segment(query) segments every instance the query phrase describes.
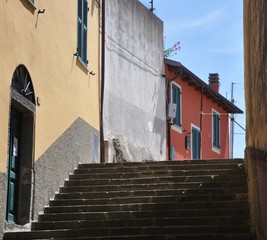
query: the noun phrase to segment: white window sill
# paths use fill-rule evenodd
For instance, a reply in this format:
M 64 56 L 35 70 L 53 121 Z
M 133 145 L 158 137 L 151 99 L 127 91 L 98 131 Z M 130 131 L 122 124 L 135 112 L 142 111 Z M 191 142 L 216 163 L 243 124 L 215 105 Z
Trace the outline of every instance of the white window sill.
M 218 154 L 221 154 L 221 149 L 213 146 L 212 149 L 212 151 Z
M 34 3 L 33 3 L 29 0 L 27 0 L 28 3 L 30 7 L 34 10 L 36 10 L 36 7 Z
M 173 130 L 181 134 L 182 134 L 183 130 L 182 126 L 179 126 L 174 124 L 173 126 L 172 124 L 172 130 Z
M 85 64 L 79 56 L 78 57 L 77 55 L 76 60 L 78 64 L 78 65 L 82 67 L 84 71 L 89 72 L 88 65 Z

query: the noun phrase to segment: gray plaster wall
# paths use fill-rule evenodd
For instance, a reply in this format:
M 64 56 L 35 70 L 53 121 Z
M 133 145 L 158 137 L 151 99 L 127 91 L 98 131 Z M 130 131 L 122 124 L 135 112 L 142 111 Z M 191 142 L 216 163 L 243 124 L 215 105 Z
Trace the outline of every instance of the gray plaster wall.
M 114 151 L 114 147 L 112 143 L 112 139 L 119 139 L 121 149 L 125 160 L 130 161 L 155 160 L 162 160 L 166 159 L 166 127 L 165 118 L 166 114 L 165 103 L 165 85 L 163 61 L 163 22 L 137 0 L 114 0 L 110 1 L 106 1 L 106 27 L 105 66 L 105 86 L 104 109 L 104 135 L 105 139 L 108 143 L 108 162 L 113 161 Z
M 34 167 L 35 171 L 35 185 L 33 197 L 34 201 L 34 218 L 36 219 L 39 212 L 43 210 L 44 205 L 48 205 L 49 199 L 53 198 L 55 194 L 64 183 L 64 179 L 68 179 L 69 173 L 74 171 L 72 170 L 77 167 L 78 163 L 83 163 L 100 162 L 94 160 L 94 133 L 99 137 L 99 132 L 79 117 L 57 140 L 54 144 L 50 146 L 47 150 L 36 162 Z
M 0 239 L 2 239 L 4 230 L 5 219 L 6 207 L 6 177 L 4 173 L 0 173 Z

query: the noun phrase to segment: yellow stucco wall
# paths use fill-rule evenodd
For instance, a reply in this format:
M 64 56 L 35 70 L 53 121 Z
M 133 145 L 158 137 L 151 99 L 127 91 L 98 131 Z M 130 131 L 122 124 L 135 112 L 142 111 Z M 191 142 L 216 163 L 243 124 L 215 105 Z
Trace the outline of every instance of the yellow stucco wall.
M 77 0 L 66 0 L 62 1 L 48 0 L 43 1 L 35 0 L 35 10 L 27 0 L 6 0 L 0 2 L 0 80 L 1 84 L 0 91 L 0 172 L 6 172 L 7 157 L 10 91 L 10 86 L 13 73 L 16 68 L 19 64 L 24 64 L 30 73 L 35 92 L 35 96 L 41 98 L 41 106 L 36 106 L 35 125 L 35 160 L 39 158 L 50 145 L 79 117 L 83 119 L 94 128 L 99 129 L 99 77 L 100 73 L 99 62 L 99 8 L 96 0 L 88 0 L 89 11 L 88 14 L 88 65 L 87 70 L 83 67 L 74 55 L 77 47 Z M 45 13 L 38 14 L 38 9 L 45 9 Z M 90 70 L 94 72 L 94 76 L 89 74 Z

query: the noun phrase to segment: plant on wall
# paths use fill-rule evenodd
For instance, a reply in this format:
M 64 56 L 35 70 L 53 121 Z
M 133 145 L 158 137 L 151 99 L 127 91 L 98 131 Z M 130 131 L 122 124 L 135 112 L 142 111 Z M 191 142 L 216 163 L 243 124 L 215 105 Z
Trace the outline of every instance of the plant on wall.
M 171 47 L 167 48 L 166 49 L 164 45 L 164 58 L 170 58 L 172 56 L 177 54 L 177 52 L 181 50 L 180 41 L 178 41 L 174 43 Z

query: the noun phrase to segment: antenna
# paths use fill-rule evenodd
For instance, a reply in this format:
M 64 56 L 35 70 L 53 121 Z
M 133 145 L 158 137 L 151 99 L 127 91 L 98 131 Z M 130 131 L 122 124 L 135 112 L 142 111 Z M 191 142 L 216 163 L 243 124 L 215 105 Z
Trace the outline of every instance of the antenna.
M 153 0 L 150 1 L 151 7 L 149 10 L 152 12 L 155 10 L 153 3 Z

